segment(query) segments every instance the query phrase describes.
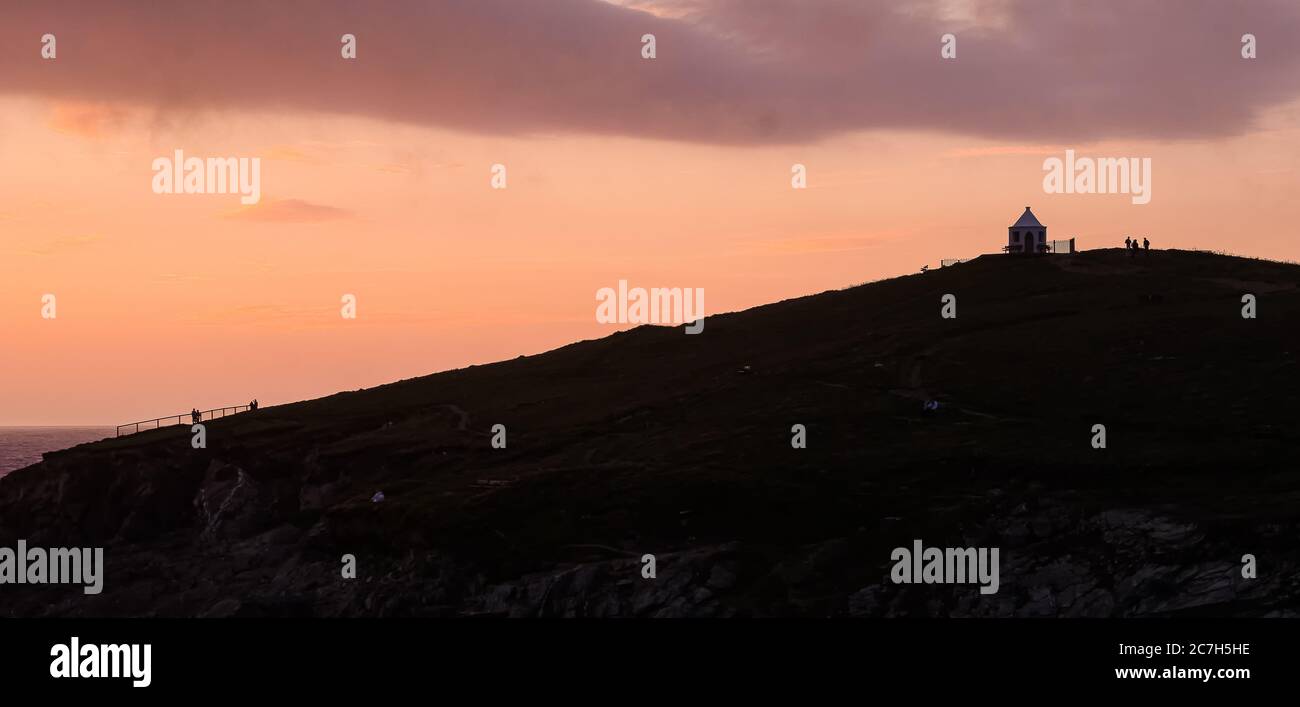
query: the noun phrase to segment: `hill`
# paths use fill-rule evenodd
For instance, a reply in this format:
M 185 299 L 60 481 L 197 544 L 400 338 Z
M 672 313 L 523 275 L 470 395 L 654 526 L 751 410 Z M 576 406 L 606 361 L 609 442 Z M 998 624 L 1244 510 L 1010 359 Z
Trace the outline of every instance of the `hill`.
M 1300 346 L 1300 266 L 1192 252 L 1160 251 L 1134 259 L 1118 249 L 1038 258 L 987 256 L 961 265 L 707 318 L 704 333 L 686 337 L 680 328 L 643 327 L 536 355 L 238 415 L 208 424 L 208 449 L 192 450 L 187 427 L 165 429 L 68 449 L 0 480 L 0 547 L 20 539 L 46 546 L 107 546 L 108 572 L 104 594 L 85 597 L 74 587 L 8 587 L 3 611 L 15 615 L 733 616 L 986 616 L 1295 615 L 1300 584 L 1300 474 L 1294 463 Z M 891 583 L 891 551 L 916 539 L 930 546 L 1000 548 L 1000 590 L 984 596 L 976 586 Z M 940 296 L 957 297 L 957 319 L 940 318 Z M 356 556 L 358 579 L 340 578 L 342 555 Z M 1258 318 L 1241 317 L 1244 293 L 1258 297 Z M 807 449 L 791 448 L 794 424 L 807 427 Z M 489 444 L 494 423 L 507 427 L 506 449 Z M 643 579 L 641 556 L 656 555 L 657 578 Z M 1258 578 L 1241 577 L 1244 554 L 1257 557 Z M 1106 425 L 1106 449 L 1092 448 L 1095 424 Z M 941 408 L 923 415 L 922 402 L 932 398 Z

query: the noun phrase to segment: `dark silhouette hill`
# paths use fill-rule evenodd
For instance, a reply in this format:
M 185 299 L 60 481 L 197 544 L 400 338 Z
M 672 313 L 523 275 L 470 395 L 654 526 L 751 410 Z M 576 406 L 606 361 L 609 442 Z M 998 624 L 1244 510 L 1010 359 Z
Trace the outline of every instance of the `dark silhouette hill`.
M 104 594 L 83 597 L 78 587 L 7 587 L 3 612 L 19 615 L 1010 616 L 1293 615 L 1300 604 L 1300 471 L 1296 467 L 1300 291 L 1300 266 L 1195 252 L 1157 251 L 1134 258 L 1118 249 L 1048 257 L 987 256 L 952 267 L 711 317 L 699 336 L 668 327 L 644 327 L 530 356 L 242 414 L 208 423 L 208 449 L 193 450 L 188 427 L 169 428 L 68 449 L 0 480 L 0 545 L 108 546 Z M 989 596 L 970 585 L 896 585 L 889 580 L 891 551 L 918 539 L 933 547 L 1000 547 L 1000 591 Z M 940 318 L 940 297 L 957 297 L 957 319 Z M 355 555 L 358 579 L 341 578 L 342 555 Z M 1241 297 L 1257 296 L 1258 318 L 1243 320 Z M 490 446 L 493 424 L 507 427 L 507 448 Z M 794 424 L 807 428 L 807 449 L 791 448 Z M 645 552 L 657 557 L 656 579 L 640 575 Z M 1106 425 L 1107 449 L 1092 448 L 1094 424 Z M 1257 578 L 1241 577 L 1246 553 L 1257 558 Z M 933 415 L 921 410 L 930 398 L 942 404 Z

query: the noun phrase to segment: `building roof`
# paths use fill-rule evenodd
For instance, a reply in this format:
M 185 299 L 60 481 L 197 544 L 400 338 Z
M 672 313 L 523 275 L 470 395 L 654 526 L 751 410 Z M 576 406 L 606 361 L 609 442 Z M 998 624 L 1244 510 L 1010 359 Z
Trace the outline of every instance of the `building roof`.
M 1024 212 L 1020 217 L 1010 228 L 1024 228 L 1029 227 L 1042 228 L 1043 226 L 1037 219 L 1027 205 Z

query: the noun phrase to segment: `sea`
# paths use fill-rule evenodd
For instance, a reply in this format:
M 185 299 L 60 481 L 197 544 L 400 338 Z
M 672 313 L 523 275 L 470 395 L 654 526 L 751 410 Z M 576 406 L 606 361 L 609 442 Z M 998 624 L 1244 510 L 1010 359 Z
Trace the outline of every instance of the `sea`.
M 114 436 L 115 427 L 0 427 L 0 478 L 12 471 L 41 461 L 43 453 L 67 448 L 80 444 Z

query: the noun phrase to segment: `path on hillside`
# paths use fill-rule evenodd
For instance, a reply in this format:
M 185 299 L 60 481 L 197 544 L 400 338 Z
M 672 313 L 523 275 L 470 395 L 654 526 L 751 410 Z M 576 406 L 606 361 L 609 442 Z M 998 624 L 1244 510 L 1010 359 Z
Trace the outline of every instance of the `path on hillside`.
M 934 393 L 925 387 L 922 374 L 924 361 L 939 352 L 945 345 L 966 337 L 966 335 L 948 336 L 942 341 L 932 344 L 915 354 L 904 375 L 900 376 L 900 383 L 905 387 L 888 390 L 890 393 L 906 398 L 921 401 L 938 400 L 941 394 Z M 1025 417 L 993 414 L 977 410 L 967 405 L 958 405 L 949 398 L 943 404 L 959 412 L 982 418 L 1001 421 L 1024 421 L 1030 419 Z M 1012 322 L 1001 326 L 1013 326 L 1021 322 Z M 981 330 L 981 334 L 988 330 Z
M 1063 271 L 1084 274 L 1134 274 L 1139 273 L 1144 265 L 1149 265 L 1151 260 L 1149 256 L 1139 255 L 1131 258 L 1125 258 L 1126 262 L 1118 263 L 1088 259 L 1078 259 L 1070 256 L 1049 258 L 1050 263 Z
M 457 429 L 459 431 L 464 431 L 468 428 L 470 417 L 466 411 L 457 405 L 453 404 L 444 404 L 440 407 L 443 407 L 458 415 L 459 419 Z

